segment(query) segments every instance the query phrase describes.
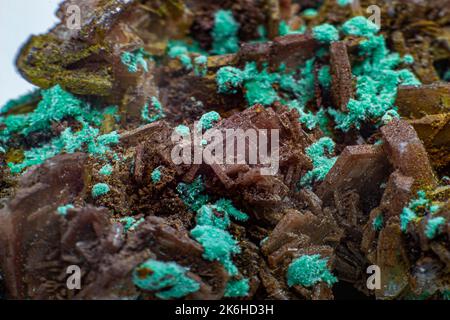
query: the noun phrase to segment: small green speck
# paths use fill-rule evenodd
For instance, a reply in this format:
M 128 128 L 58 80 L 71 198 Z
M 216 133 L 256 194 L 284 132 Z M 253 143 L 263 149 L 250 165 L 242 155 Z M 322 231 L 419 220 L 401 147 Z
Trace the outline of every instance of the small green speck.
M 428 239 L 432 239 L 439 233 L 440 229 L 440 228 L 446 221 L 444 217 L 437 217 L 433 218 L 430 218 L 427 223 L 425 230 L 425 234 Z
M 316 17 L 318 14 L 317 10 L 315 9 L 310 8 L 305 10 L 302 13 L 302 15 L 305 17 Z
M 195 212 L 196 212 L 204 205 L 208 203 L 209 197 L 206 195 L 202 194 L 205 189 L 201 176 L 198 176 L 191 184 L 181 183 L 177 186 L 177 190 L 180 195 L 180 197 L 188 208 Z
M 329 24 L 323 24 L 313 28 L 313 37 L 320 42 L 325 43 L 329 43 L 334 42 L 339 40 L 339 33 L 338 31 L 333 25 Z
M 320 181 L 324 180 L 326 176 L 335 163 L 338 157 L 333 157 L 329 158 L 326 154 L 326 152 L 330 153 L 334 152 L 335 143 L 329 137 L 324 137 L 319 140 L 307 148 L 306 151 L 307 156 L 312 160 L 313 166 L 314 168 L 303 176 L 301 180 L 301 185 L 306 186 L 311 185 L 313 181 Z
M 69 204 L 67 205 L 58 207 L 57 212 L 62 216 L 66 216 L 68 211 L 68 210 L 76 208 L 71 204 Z
M 189 270 L 181 266 L 174 262 L 163 262 L 151 259 L 150 259 L 139 266 L 135 269 L 132 276 L 134 284 L 142 290 L 151 291 L 156 291 L 155 296 L 161 299 L 174 299 L 181 298 L 200 289 L 200 284 L 186 275 Z
M 331 84 L 330 66 L 324 66 L 319 70 L 318 75 L 318 79 L 320 84 L 325 88 L 329 88 Z
M 112 165 L 108 164 L 104 165 L 99 171 L 99 174 L 107 176 L 111 175 L 113 171 L 113 169 Z
M 228 54 L 237 52 L 239 49 L 239 39 L 238 37 L 239 25 L 234 18 L 232 11 L 228 10 L 218 10 L 215 15 L 215 20 L 214 27 L 212 32 L 213 42 L 213 47 L 212 52 L 217 55 Z
M 406 54 L 403 58 L 404 63 L 409 64 L 410 64 L 410 65 L 414 63 L 414 61 L 415 61 L 413 56 L 409 54 Z
M 93 186 L 92 193 L 93 198 L 97 198 L 106 194 L 110 192 L 110 188 L 107 184 L 103 183 L 99 183 Z
M 151 178 L 153 183 L 155 184 L 160 182 L 161 181 L 162 173 L 161 171 L 162 167 L 157 167 L 151 174 Z
M 384 219 L 382 214 L 380 214 L 376 216 L 372 223 L 372 226 L 375 231 L 380 231 L 383 227 Z

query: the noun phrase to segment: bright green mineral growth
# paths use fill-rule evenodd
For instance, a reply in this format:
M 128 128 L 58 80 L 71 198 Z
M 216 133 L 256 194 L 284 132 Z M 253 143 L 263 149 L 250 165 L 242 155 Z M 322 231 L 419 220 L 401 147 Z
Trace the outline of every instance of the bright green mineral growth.
M 189 127 L 188 127 L 184 125 L 180 125 L 175 128 L 176 133 L 177 133 L 182 136 L 188 136 L 190 135 L 190 131 Z
M 194 59 L 194 71 L 196 76 L 204 76 L 207 74 L 208 70 L 208 68 L 207 64 L 208 60 L 207 56 L 203 55 L 200 55 Z
M 330 67 L 328 66 L 324 66 L 319 70 L 318 75 L 318 79 L 320 84 L 325 88 L 329 88 L 331 84 L 331 80 Z
M 4 114 L 13 109 L 19 106 L 22 106 L 34 103 L 35 102 L 41 98 L 41 89 L 38 89 L 23 95 L 15 99 L 13 99 L 7 102 L 4 106 L 0 107 L 0 114 Z
M 239 25 L 234 18 L 232 11 L 226 10 L 218 10 L 215 15 L 215 20 L 214 27 L 212 32 L 213 42 L 213 46 L 212 53 L 218 55 L 234 53 L 239 50 L 239 39 L 238 37 Z
M 320 42 L 325 43 L 329 43 L 334 42 L 339 40 L 339 32 L 333 25 L 329 24 L 324 24 L 314 27 L 312 33 L 314 38 Z
M 274 86 L 278 84 L 283 91 L 290 94 L 294 98 L 303 106 L 314 96 L 314 83 L 313 64 L 314 60 L 310 59 L 302 66 L 298 70 L 291 72 L 286 72 L 284 65 L 281 65 L 278 72 L 270 73 L 264 65 L 261 71 L 255 62 L 248 62 L 243 70 L 233 67 L 223 67 L 217 72 L 216 79 L 219 93 L 236 93 L 238 88 L 244 88 L 245 95 L 248 105 L 252 106 L 256 104 L 261 104 L 265 106 L 271 105 L 274 101 L 286 101 L 278 93 Z M 299 77 L 295 77 L 298 73 Z
M 99 184 L 95 184 L 92 189 L 92 197 L 95 198 L 101 197 L 101 196 L 105 195 L 110 192 L 110 187 L 105 183 L 97 183 Z
M 162 173 L 161 171 L 162 167 L 157 167 L 151 174 L 151 178 L 153 183 L 156 184 L 160 182 L 162 177 Z
M 368 38 L 360 43 L 359 48 L 359 53 L 363 60 L 353 66 L 353 73 L 357 80 L 356 97 L 350 100 L 347 106 L 348 112 L 344 113 L 333 109 L 327 109 L 337 124 L 336 128 L 346 132 L 353 128 L 360 129 L 362 123 L 368 121 L 375 121 L 381 124 L 381 119 L 386 113 L 396 111 L 395 102 L 397 94 L 397 88 L 399 84 L 408 85 L 419 85 L 420 82 L 410 70 L 406 69 L 396 70 L 396 67 L 401 64 L 402 60 L 398 53 L 392 53 L 387 49 L 385 39 L 381 36 L 375 35 L 379 30 L 378 26 L 363 17 L 355 17 L 346 22 L 342 28 L 344 34 L 362 36 Z
M 138 226 L 144 222 L 146 220 L 143 218 L 137 220 L 133 217 L 128 216 L 123 218 L 122 218 L 118 221 L 121 222 L 124 226 L 124 233 L 127 233 L 128 231 L 132 231 L 136 230 Z
M 203 225 L 212 226 L 220 229 L 225 230 L 230 226 L 231 221 L 230 217 L 238 221 L 245 221 L 248 219 L 248 215 L 235 208 L 230 200 L 226 199 L 220 199 L 213 205 L 210 204 L 204 205 L 198 210 L 197 215 L 197 225 Z M 216 214 L 214 211 L 215 211 L 221 215 Z
M 209 197 L 206 195 L 202 194 L 205 189 L 201 176 L 198 176 L 192 184 L 181 183 L 177 186 L 177 190 L 181 198 L 187 207 L 191 210 L 196 212 L 204 205 L 208 203 Z
M 66 216 L 68 211 L 68 210 L 76 208 L 71 204 L 69 204 L 67 205 L 58 207 L 57 211 L 59 215 L 64 216 Z
M 197 292 L 200 288 L 199 283 L 187 276 L 188 269 L 181 266 L 174 262 L 163 262 L 151 259 L 149 259 L 135 269 L 132 276 L 134 284 L 142 290 L 156 292 L 155 296 L 163 300 L 181 298 L 191 293 Z
M 94 127 L 100 127 L 106 114 L 115 114 L 118 108 L 114 106 L 105 108 L 101 111 L 92 107 L 87 103 L 64 90 L 58 85 L 50 89 L 41 91 L 42 99 L 34 110 L 28 113 L 15 115 L 15 114 L 8 115 L 0 118 L 0 124 L 4 124 L 4 129 L 0 131 L 0 142 L 6 149 L 13 134 L 27 136 L 36 132 L 51 132 L 51 123 L 55 123 L 61 122 L 66 119 L 73 118 L 82 125 L 82 129 L 74 133 L 71 128 L 67 128 L 62 132 L 60 136 L 54 138 L 49 142 L 28 150 L 24 150 L 24 160 L 20 163 L 7 163 L 13 173 L 20 173 L 29 166 L 41 164 L 46 160 L 63 152 L 72 153 L 85 150 L 89 153 L 95 156 L 102 156 L 106 153 L 111 151 L 109 146 L 118 143 L 120 137 L 115 131 L 105 135 L 100 135 L 100 130 Z
M 236 88 L 241 87 L 244 81 L 244 72 L 239 69 L 234 67 L 227 66 L 222 68 L 217 72 L 216 76 L 216 80 L 218 87 L 218 93 L 235 93 L 237 92 Z
M 403 62 L 407 64 L 414 64 L 415 61 L 413 56 L 409 54 L 406 54 L 403 58 Z
M 307 8 L 309 9 L 304 10 L 302 13 L 303 16 L 308 17 L 316 17 L 318 15 L 318 11 L 317 10 L 312 8 Z
M 151 59 L 151 55 L 148 53 L 142 48 L 141 48 L 131 52 L 123 52 L 121 56 L 121 62 L 127 67 L 129 72 L 134 73 L 138 71 L 140 66 L 145 72 L 148 72 L 148 66 L 147 59 Z
M 372 223 L 372 226 L 375 231 L 380 231 L 383 227 L 384 219 L 382 214 L 380 214 L 376 216 Z
M 220 114 L 214 111 L 212 111 L 202 115 L 197 125 L 197 129 L 200 131 L 208 130 L 210 129 L 221 119 Z
M 337 4 L 342 7 L 344 7 L 353 3 L 353 0 L 336 0 Z
M 425 230 L 425 235 L 426 235 L 428 239 L 433 239 L 440 231 L 441 226 L 445 224 L 446 221 L 444 217 L 436 217 L 434 218 L 430 218 L 427 223 Z
M 73 93 L 84 95 L 90 95 L 109 96 L 113 90 L 114 77 L 110 64 L 106 63 L 99 63 L 96 68 L 73 68 L 73 66 L 81 64 L 84 60 L 97 55 L 102 55 L 102 51 L 107 50 L 104 45 L 96 44 L 85 44 L 77 47 L 76 49 L 66 45 L 60 38 L 52 34 L 44 34 L 46 35 L 32 36 L 20 52 L 17 58 L 17 66 L 23 76 L 29 81 L 40 88 L 47 89 L 58 84 Z
M 417 198 L 410 201 L 407 207 L 403 208 L 401 215 L 400 214 L 401 229 L 404 233 L 407 231 L 409 223 L 416 222 L 420 220 L 426 215 L 432 215 L 438 211 L 440 207 L 437 205 L 433 205 L 431 201 L 426 197 L 426 193 L 423 191 L 419 191 L 417 194 Z M 425 232 L 426 236 L 430 238 L 430 239 L 434 237 L 438 231 L 441 224 L 445 222 L 438 218 L 429 218 L 427 226 Z
M 446 289 L 448 290 L 444 290 L 442 293 L 442 296 L 444 300 L 450 300 L 450 289 Z
M 369 37 L 375 35 L 380 30 L 379 26 L 362 16 L 358 16 L 349 20 L 342 26 L 342 30 L 345 35 L 353 35 L 358 36 Z
M 197 224 L 195 228 L 191 231 L 191 237 L 201 244 L 204 249 L 203 257 L 210 261 L 217 261 L 221 263 L 232 278 L 229 283 L 229 297 L 247 296 L 248 292 L 248 284 L 243 280 L 234 279 L 240 274 L 238 269 L 232 260 L 232 256 L 242 252 L 237 242 L 234 238 L 227 230 L 231 223 L 231 218 L 238 221 L 245 221 L 249 218 L 248 215 L 235 208 L 230 200 L 226 199 L 220 199 L 213 204 L 209 203 L 209 196 L 202 194 L 204 191 L 204 186 L 199 175 L 192 184 L 188 184 L 180 183 L 177 188 L 181 198 L 190 209 L 197 212 L 196 220 Z
M 312 160 L 313 166 L 314 168 L 303 176 L 301 180 L 301 186 L 309 186 L 315 181 L 320 181 L 324 180 L 326 176 L 335 163 L 338 157 L 329 158 L 326 154 L 327 151 L 330 154 L 334 152 L 335 143 L 329 137 L 324 137 L 319 140 L 307 148 L 306 151 L 307 156 Z
M 287 282 L 290 287 L 297 285 L 301 285 L 305 287 L 311 287 L 320 282 L 325 282 L 329 286 L 331 286 L 337 282 L 337 278 L 333 276 L 327 267 L 328 259 L 322 259 L 320 255 L 304 255 L 294 260 L 289 266 L 287 273 Z
M 99 171 L 99 174 L 107 176 L 110 176 L 112 174 L 113 170 L 113 169 L 112 165 L 108 164 L 104 165 Z
M 232 236 L 229 232 L 223 230 L 215 227 L 206 225 L 205 226 L 197 225 L 191 232 L 192 237 L 203 246 L 204 250 L 203 257 L 210 261 L 219 261 L 224 266 L 228 273 L 232 276 L 238 275 L 238 270 L 232 259 L 232 255 L 239 254 L 241 251 L 236 240 Z
M 165 117 L 165 114 L 162 105 L 156 97 L 152 97 L 151 100 L 151 104 L 147 103 L 142 109 L 141 114 L 141 119 L 147 123 L 151 123 L 159 120 Z
M 228 282 L 226 287 L 224 296 L 230 298 L 239 297 L 243 297 L 248 296 L 250 287 L 249 284 L 249 280 L 247 279 L 242 279 L 240 280 L 232 280 Z

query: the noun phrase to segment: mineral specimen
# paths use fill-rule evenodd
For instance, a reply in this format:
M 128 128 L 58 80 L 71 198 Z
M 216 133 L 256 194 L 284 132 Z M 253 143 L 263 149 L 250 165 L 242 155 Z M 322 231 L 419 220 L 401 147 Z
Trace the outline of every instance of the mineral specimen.
M 450 76 L 450 3 L 446 1 L 326 1 L 246 0 L 230 1 L 152 0 L 63 0 L 57 13 L 60 22 L 45 35 L 32 36 L 20 50 L 16 63 L 21 75 L 39 89 L 9 102 L 0 109 L 0 294 L 10 299 L 342 299 L 365 297 L 373 299 L 448 299 L 450 288 Z M 72 291 L 66 284 L 68 268 L 75 266 L 82 271 L 81 287 Z M 70 28 L 66 8 L 75 5 L 82 11 L 80 28 Z M 363 15 L 369 4 L 380 7 L 382 25 Z M 379 272 L 375 289 L 367 285 L 367 269 Z

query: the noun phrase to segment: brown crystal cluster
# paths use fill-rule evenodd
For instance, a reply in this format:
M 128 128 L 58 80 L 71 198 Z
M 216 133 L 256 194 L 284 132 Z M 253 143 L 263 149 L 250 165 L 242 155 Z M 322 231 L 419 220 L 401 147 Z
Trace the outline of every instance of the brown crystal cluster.
M 64 0 L 57 13 L 61 22 L 45 35 L 32 36 L 18 54 L 17 66 L 22 76 L 45 92 L 56 86 L 65 92 L 48 103 L 45 93 L 15 103 L 1 114 L 0 123 L 0 292 L 7 299 L 342 299 L 354 298 L 391 299 L 450 299 L 450 86 L 448 76 L 450 64 L 450 3 L 446 1 L 347 1 L 242 0 L 234 1 L 182 0 Z M 347 130 L 339 130 L 337 117 L 310 127 L 304 116 L 311 112 L 320 115 L 326 105 L 341 113 L 353 112 L 350 102 L 360 98 L 360 77 L 354 71 L 363 59 L 357 48 L 364 44 L 364 36 L 348 34 L 341 39 L 325 42 L 318 34 L 326 24 L 341 25 L 354 16 L 364 15 L 366 7 L 375 4 L 381 9 L 382 35 L 390 49 L 413 58 L 408 69 L 422 84 L 396 85 L 395 105 L 398 116 L 365 120 Z M 250 161 L 226 163 L 174 163 L 175 132 L 187 137 L 197 130 L 198 121 L 223 134 L 230 130 L 278 131 L 279 137 L 277 174 L 263 175 L 264 166 Z M 51 118 L 49 128 L 31 131 L 27 136 L 15 131 L 15 118 L 41 125 L 33 116 L 43 104 L 58 105 L 58 99 L 72 108 L 74 104 L 104 110 L 111 105 L 118 105 L 117 113 L 104 112 L 96 127 L 87 126 L 88 119 L 95 125 L 98 113 L 82 114 L 76 110 L 59 119 Z M 67 285 L 67 267 L 76 265 L 81 271 L 81 287 L 74 289 Z M 81 28 L 70 29 L 66 10 L 74 4 L 81 9 Z M 309 96 L 304 109 L 293 107 L 291 97 Z M 218 74 L 231 69 L 224 93 Z M 368 285 L 370 267 L 376 266 L 375 288 Z M 23 161 L 32 163 L 19 173 L 9 170 Z M 270 97 L 272 90 L 276 98 L 249 103 L 251 97 Z M 245 151 L 262 149 L 244 139 Z M 304 82 L 297 80 L 296 69 L 311 62 L 301 73 Z M 108 145 L 110 134 L 117 134 L 117 141 Z M 236 50 L 231 50 L 233 37 L 239 42 Z M 3 153 L 2 134 L 8 134 Z M 152 107 L 157 117 L 147 114 Z M 328 66 L 328 80 L 322 74 Z M 240 26 L 234 33 L 229 26 Z

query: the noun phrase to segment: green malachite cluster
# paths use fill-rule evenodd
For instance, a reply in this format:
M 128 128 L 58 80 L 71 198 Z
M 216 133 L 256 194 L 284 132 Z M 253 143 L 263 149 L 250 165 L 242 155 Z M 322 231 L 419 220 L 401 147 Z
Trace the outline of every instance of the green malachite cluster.
M 315 39 L 322 43 L 329 43 L 334 42 L 339 40 L 339 32 L 333 25 L 329 24 L 323 24 L 313 28 L 312 32 Z
M 9 101 L 2 107 L 0 107 L 1 114 L 5 114 L 16 107 L 26 105 L 32 104 L 41 99 L 41 89 L 38 89 L 23 95 L 15 99 L 13 99 Z
M 229 66 L 221 68 L 215 75 L 219 93 L 233 94 L 243 89 L 249 107 L 258 104 L 268 106 L 276 101 L 280 101 L 293 108 L 297 109 L 300 115 L 300 120 L 309 130 L 319 126 L 325 134 L 329 134 L 328 126 L 329 120 L 328 115 L 333 116 L 336 128 L 346 132 L 353 128 L 359 129 L 362 123 L 373 122 L 377 125 L 390 121 L 394 117 L 398 117 L 394 103 L 396 98 L 398 85 L 417 85 L 421 83 L 409 69 L 396 69 L 402 63 L 410 64 L 413 60 L 407 54 L 403 59 L 396 53 L 392 53 L 387 49 L 384 36 L 377 36 L 380 27 L 363 17 L 355 17 L 344 23 L 340 30 L 345 35 L 351 35 L 365 37 L 359 47 L 361 61 L 354 64 L 353 73 L 357 83 L 357 90 L 355 99 L 351 99 L 347 106 L 348 111 L 344 112 L 331 108 L 322 108 L 314 114 L 306 109 L 307 103 L 314 98 L 314 66 L 315 58 L 309 60 L 295 72 L 284 72 L 283 65 L 278 72 L 268 73 L 266 66 L 259 70 L 255 62 L 248 62 L 243 70 Z M 339 29 L 329 24 L 323 24 L 313 28 L 312 32 L 314 37 L 320 42 L 327 44 L 340 39 Z M 319 82 L 323 88 L 329 89 L 331 81 L 330 66 L 323 66 L 319 71 L 318 76 Z M 320 57 L 325 53 L 317 51 L 316 56 Z M 279 27 L 288 28 L 286 24 L 281 23 Z M 282 33 L 288 33 L 285 29 Z
M 231 219 L 238 221 L 246 221 L 248 216 L 233 206 L 232 202 L 227 199 L 220 199 L 213 204 L 209 203 L 209 197 L 203 194 L 204 188 L 200 175 L 192 184 L 188 184 L 180 183 L 177 189 L 186 206 L 197 213 L 196 219 L 197 223 L 196 227 L 191 232 L 191 236 L 204 247 L 204 258 L 210 261 L 217 261 L 221 263 L 232 278 L 229 285 L 228 295 L 231 297 L 246 296 L 248 293 L 248 281 L 240 276 L 239 271 L 232 259 L 234 255 L 239 254 L 241 250 L 236 239 L 227 230 L 231 223 Z
M 231 11 L 227 10 L 220 10 L 216 12 L 215 17 L 214 27 L 211 33 L 213 40 L 213 44 L 212 48 L 209 52 L 200 48 L 199 44 L 194 41 L 190 44 L 180 41 L 170 41 L 168 45 L 168 49 L 167 53 L 170 58 L 174 59 L 178 59 L 186 70 L 194 70 L 195 75 L 200 76 L 206 76 L 208 69 L 207 64 L 209 54 L 215 55 L 235 53 L 239 50 L 239 39 L 238 37 L 239 25 L 235 20 Z
M 327 156 L 327 153 L 330 154 L 334 152 L 335 143 L 328 137 L 324 137 L 319 140 L 307 148 L 306 151 L 307 156 L 312 160 L 313 166 L 313 170 L 309 171 L 302 177 L 301 182 L 301 186 L 306 186 L 311 185 L 315 181 L 322 181 L 326 176 L 335 163 L 338 157 L 331 157 Z
M 148 72 L 148 64 L 147 59 L 151 59 L 151 55 L 148 53 L 142 48 L 141 48 L 131 52 L 126 52 L 122 53 L 121 58 L 121 62 L 127 67 L 129 72 L 134 73 L 138 72 L 139 68 L 143 68 L 141 69 L 145 72 Z
M 164 300 L 181 298 L 191 293 L 197 292 L 200 288 L 200 284 L 188 276 L 187 273 L 189 270 L 174 262 L 165 262 L 149 259 L 134 270 L 132 278 L 135 285 L 141 289 L 147 291 L 155 292 L 155 296 Z
M 239 49 L 239 39 L 238 37 L 239 25 L 234 18 L 232 12 L 228 10 L 218 10 L 215 15 L 215 22 L 214 27 L 212 32 L 213 42 L 213 46 L 212 53 L 217 55 L 233 53 L 237 52 Z
M 375 35 L 379 30 L 378 26 L 363 17 L 355 17 L 346 22 L 342 27 L 342 30 L 345 35 L 352 35 L 366 37 L 367 39 L 361 42 L 359 46 L 359 53 L 363 60 L 353 66 L 353 73 L 357 80 L 357 87 L 356 98 L 350 100 L 347 106 L 348 112 L 342 112 L 330 108 L 329 113 L 333 116 L 338 128 L 346 132 L 353 128 L 359 129 L 362 123 L 368 121 L 379 121 L 386 113 L 396 111 L 394 104 L 396 99 L 398 85 L 419 85 L 420 81 L 416 78 L 412 72 L 407 69 L 395 70 L 403 62 L 399 55 L 388 51 L 384 37 Z
M 407 207 L 403 208 L 403 210 L 400 216 L 401 228 L 402 232 L 407 232 L 410 223 L 418 222 L 427 217 L 427 224 L 425 228 L 425 235 L 430 239 L 434 238 L 440 231 L 440 227 L 446 222 L 445 218 L 441 217 L 432 217 L 441 208 L 437 205 L 433 205 L 431 201 L 426 197 L 426 193 L 423 191 L 418 191 L 416 199 L 411 200 Z
M 380 214 L 376 216 L 372 223 L 372 226 L 375 231 L 380 231 L 383 227 L 384 219 L 382 214 Z
M 188 136 L 190 135 L 190 131 L 189 127 L 188 127 L 184 125 L 180 125 L 175 128 L 176 133 L 177 133 L 182 136 Z
M 200 131 L 205 131 L 210 129 L 221 119 L 220 114 L 214 111 L 212 111 L 202 115 L 198 123 L 197 128 Z
M 110 176 L 113 172 L 113 167 L 111 166 L 113 165 L 108 164 L 104 165 L 99 171 L 99 174 L 106 176 Z
M 150 104 L 148 103 L 142 108 L 141 115 L 142 120 L 147 123 L 152 123 L 156 121 L 160 120 L 165 117 L 165 114 L 162 105 L 156 97 L 152 97 L 151 99 L 151 103 Z
M 162 167 L 159 167 L 154 170 L 153 170 L 151 174 L 151 178 L 153 183 L 156 184 L 160 182 L 162 177 L 162 173 L 161 171 Z
M 349 5 L 353 3 L 353 0 L 336 0 L 337 4 L 342 7 Z
M 306 31 L 306 27 L 304 26 L 301 27 L 297 30 L 292 30 L 288 24 L 284 21 L 284 20 L 280 22 L 278 31 L 280 36 L 283 36 L 293 34 L 304 34 Z
M 111 151 L 110 146 L 117 144 L 120 136 L 116 132 L 100 135 L 100 127 L 106 115 L 116 115 L 118 108 L 114 106 L 108 107 L 101 111 L 97 109 L 63 89 L 58 85 L 49 89 L 40 91 L 42 99 L 33 111 L 21 114 L 12 114 L 0 117 L 0 123 L 5 127 L 0 132 L 0 146 L 8 152 L 8 141 L 15 136 L 25 136 L 39 131 L 43 133 L 51 131 L 51 124 L 61 122 L 66 119 L 74 119 L 81 125 L 81 129 L 75 132 L 72 128 L 68 127 L 58 136 L 36 147 L 23 152 L 23 160 L 19 162 L 12 162 L 8 163 L 12 173 L 19 173 L 30 166 L 41 164 L 46 160 L 64 152 L 69 153 L 84 151 L 96 157 L 101 157 Z
M 289 265 L 287 273 L 287 282 L 290 287 L 292 286 L 299 285 L 306 287 L 311 287 L 315 285 L 320 282 L 324 282 L 329 286 L 331 286 L 337 282 L 337 278 L 328 270 L 327 264 L 328 260 L 326 259 L 322 259 L 320 255 L 303 255 L 296 259 Z

